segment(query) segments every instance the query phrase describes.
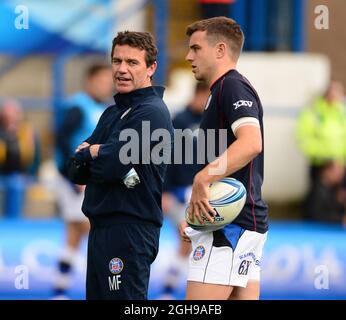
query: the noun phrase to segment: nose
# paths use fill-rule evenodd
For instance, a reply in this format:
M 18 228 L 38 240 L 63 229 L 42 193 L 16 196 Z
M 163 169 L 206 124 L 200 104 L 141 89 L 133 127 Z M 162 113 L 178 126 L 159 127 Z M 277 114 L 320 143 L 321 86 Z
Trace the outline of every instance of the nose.
M 192 57 L 191 50 L 189 50 L 185 58 L 185 60 L 186 60 L 190 62 L 194 61 L 193 60 Z
M 117 71 L 121 73 L 126 73 L 127 71 L 126 63 L 127 62 L 123 61 L 122 62 L 118 64 L 118 69 Z

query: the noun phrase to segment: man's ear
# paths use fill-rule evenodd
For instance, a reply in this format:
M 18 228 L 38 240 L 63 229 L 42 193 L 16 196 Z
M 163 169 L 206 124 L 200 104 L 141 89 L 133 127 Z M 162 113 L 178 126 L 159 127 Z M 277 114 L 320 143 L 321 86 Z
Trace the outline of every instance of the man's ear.
M 218 59 L 222 58 L 226 55 L 227 51 L 227 48 L 225 43 L 224 42 L 220 42 L 216 44 L 216 56 Z
M 147 70 L 148 77 L 150 77 L 151 78 L 154 74 L 157 68 L 157 62 L 155 61 L 152 65 L 148 67 L 148 72 Z

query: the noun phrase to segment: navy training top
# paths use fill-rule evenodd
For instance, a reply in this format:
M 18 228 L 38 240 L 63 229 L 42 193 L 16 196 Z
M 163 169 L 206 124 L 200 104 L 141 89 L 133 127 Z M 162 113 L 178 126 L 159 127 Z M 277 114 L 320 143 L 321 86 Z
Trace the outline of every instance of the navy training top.
M 200 168 L 211 162 L 225 151 L 219 150 L 219 128 L 227 130 L 227 147 L 231 145 L 236 139 L 231 127 L 237 121 L 242 118 L 254 118 L 258 120 L 262 136 L 262 152 L 255 157 L 250 163 L 230 176 L 242 182 L 247 190 L 247 196 L 245 205 L 238 217 L 233 222 L 247 230 L 265 233 L 268 229 L 268 207 L 262 198 L 261 189 L 263 181 L 264 152 L 263 141 L 263 111 L 261 102 L 256 91 L 245 77 L 235 70 L 230 70 L 216 81 L 211 88 L 211 95 L 206 106 L 201 123 L 200 128 L 205 134 L 208 129 L 215 129 L 216 134 L 214 138 L 215 148 L 214 156 L 209 159 L 205 156 L 204 161 Z M 207 140 L 199 138 L 198 144 L 204 143 L 207 148 Z
M 87 217 L 96 220 L 100 218 L 116 216 L 120 218 L 132 217 L 136 220 L 161 226 L 163 217 L 161 207 L 162 190 L 167 164 L 169 162 L 173 138 L 173 128 L 171 118 L 167 107 L 162 99 L 164 87 L 146 87 L 124 94 L 118 94 L 114 95 L 115 105 L 108 107 L 102 115 L 92 135 L 85 141 L 91 144 L 101 144 L 97 158 L 92 159 L 87 147 L 75 155 L 78 161 L 88 162 L 89 171 L 82 210 Z M 133 167 L 138 174 L 141 182 L 133 188 L 127 188 L 124 184 L 122 179 Z M 165 129 L 160 131 L 155 133 L 155 129 Z

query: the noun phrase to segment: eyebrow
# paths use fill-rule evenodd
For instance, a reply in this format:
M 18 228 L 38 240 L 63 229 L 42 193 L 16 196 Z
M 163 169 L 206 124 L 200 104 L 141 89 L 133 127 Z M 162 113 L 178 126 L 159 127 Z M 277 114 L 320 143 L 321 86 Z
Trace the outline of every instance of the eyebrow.
M 136 59 L 128 58 L 123 59 L 118 57 L 114 57 L 113 56 L 112 61 L 126 61 L 127 63 L 131 62 L 135 62 L 138 63 L 140 62 Z
M 197 44 L 194 44 L 189 47 L 192 49 L 196 49 L 201 48 L 201 46 Z
M 133 59 L 129 58 L 124 60 L 127 62 L 134 62 L 138 63 L 139 61 L 137 59 Z

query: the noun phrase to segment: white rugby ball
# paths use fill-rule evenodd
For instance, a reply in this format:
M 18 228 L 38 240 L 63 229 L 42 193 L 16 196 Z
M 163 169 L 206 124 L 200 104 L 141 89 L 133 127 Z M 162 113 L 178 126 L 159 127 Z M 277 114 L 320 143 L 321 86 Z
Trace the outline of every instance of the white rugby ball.
M 209 203 L 218 214 L 214 217 L 214 222 L 210 222 L 203 214 L 202 217 L 205 224 L 201 224 L 196 218 L 193 222 L 189 220 L 188 207 L 186 211 L 186 220 L 190 227 L 196 230 L 203 231 L 214 231 L 222 228 L 233 221 L 239 214 L 245 205 L 246 197 L 246 190 L 243 184 L 239 181 L 233 178 L 224 178 L 211 184 L 210 187 Z

